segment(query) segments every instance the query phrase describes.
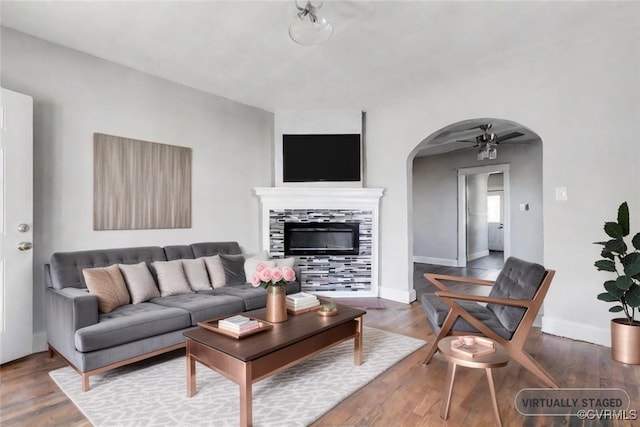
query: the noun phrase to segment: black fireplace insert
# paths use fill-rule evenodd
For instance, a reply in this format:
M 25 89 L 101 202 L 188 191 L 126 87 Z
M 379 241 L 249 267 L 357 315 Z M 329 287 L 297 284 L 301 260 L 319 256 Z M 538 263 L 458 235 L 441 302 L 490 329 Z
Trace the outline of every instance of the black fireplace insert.
M 285 255 L 289 256 L 302 255 L 359 255 L 359 223 L 327 222 L 312 222 L 308 223 L 296 222 L 284 222 L 284 247 Z

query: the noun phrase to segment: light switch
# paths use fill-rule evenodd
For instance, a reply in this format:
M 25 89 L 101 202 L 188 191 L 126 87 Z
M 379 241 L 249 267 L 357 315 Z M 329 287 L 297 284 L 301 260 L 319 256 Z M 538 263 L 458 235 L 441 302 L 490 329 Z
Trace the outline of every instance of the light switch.
M 527 203 L 523 203 L 519 204 L 519 210 L 522 211 L 528 211 L 529 209 L 529 204 Z
M 567 201 L 568 199 L 568 194 L 567 187 L 556 187 L 555 192 L 556 201 Z

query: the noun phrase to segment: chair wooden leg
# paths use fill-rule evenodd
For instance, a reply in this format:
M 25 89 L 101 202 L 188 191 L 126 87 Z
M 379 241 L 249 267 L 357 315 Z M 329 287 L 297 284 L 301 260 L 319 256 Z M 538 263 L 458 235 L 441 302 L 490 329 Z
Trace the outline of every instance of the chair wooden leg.
M 515 350 L 511 348 L 507 347 L 507 350 L 510 356 L 530 372 L 541 380 L 546 385 L 551 388 L 561 388 L 556 381 L 547 373 L 545 369 L 540 366 L 536 361 L 532 359 L 530 355 L 521 350 Z
M 437 350 L 438 349 L 437 344 L 438 346 L 439 338 L 438 340 L 437 338 L 433 340 L 431 344 L 429 344 L 427 351 L 427 355 L 424 360 L 422 364 L 429 364 L 433 356 Z
M 445 319 L 438 334 L 434 340 L 429 346 L 427 351 L 427 355 L 424 360 L 423 364 L 428 364 L 437 350 L 437 346 L 440 340 L 447 336 L 454 324 L 458 317 L 457 313 L 454 314 L 455 310 L 451 310 Z

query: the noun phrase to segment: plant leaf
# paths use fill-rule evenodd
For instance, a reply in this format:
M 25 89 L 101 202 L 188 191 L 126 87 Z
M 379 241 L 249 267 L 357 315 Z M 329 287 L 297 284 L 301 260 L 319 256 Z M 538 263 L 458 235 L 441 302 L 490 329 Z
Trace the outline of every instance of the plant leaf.
M 632 239 L 632 243 L 633 247 L 637 250 L 640 250 L 640 233 L 639 231 Z
M 606 222 L 604 226 L 604 230 L 606 234 L 610 237 L 614 239 L 618 239 L 623 237 L 624 235 L 622 226 L 616 222 Z
M 618 312 L 622 312 L 623 311 L 623 307 L 621 306 L 614 306 L 609 309 L 609 312 L 614 312 L 614 313 Z
M 626 293 L 625 296 L 625 300 L 626 304 L 630 306 L 635 308 L 640 307 L 640 286 L 634 284 Z
M 616 280 L 615 283 L 618 288 L 626 291 L 627 290 L 634 284 L 632 280 L 629 276 L 624 275 L 620 275 Z
M 621 259 L 621 261 L 624 267 L 625 274 L 629 276 L 633 276 L 640 273 L 640 253 L 634 252 L 627 255 Z
M 609 302 L 615 302 L 619 301 L 619 298 L 617 298 L 613 295 L 611 293 L 605 292 L 606 293 L 602 293 L 598 294 L 597 299 L 602 301 Z
M 603 259 L 604 260 L 599 260 L 594 263 L 594 265 L 597 269 L 599 271 L 603 271 L 616 272 L 615 262 L 611 260 Z
M 607 259 L 614 260 L 615 258 L 613 254 L 608 250 L 605 248 L 602 249 L 601 254 L 602 257 Z
M 611 252 L 617 253 L 620 254 L 625 254 L 627 250 L 627 246 L 625 242 L 620 238 L 618 239 L 613 239 L 608 241 L 605 246 L 605 249 Z
M 593 242 L 593 244 L 602 245 L 602 246 L 606 245 L 607 242 L 605 241 L 601 241 L 597 242 Z
M 617 219 L 620 226 L 622 230 L 622 235 L 626 237 L 629 233 L 630 228 L 629 223 L 629 209 L 626 201 L 619 206 Z
M 616 280 L 611 280 L 604 283 L 604 286 L 608 293 L 617 299 L 618 299 L 624 295 L 624 290 L 618 287 L 616 283 Z

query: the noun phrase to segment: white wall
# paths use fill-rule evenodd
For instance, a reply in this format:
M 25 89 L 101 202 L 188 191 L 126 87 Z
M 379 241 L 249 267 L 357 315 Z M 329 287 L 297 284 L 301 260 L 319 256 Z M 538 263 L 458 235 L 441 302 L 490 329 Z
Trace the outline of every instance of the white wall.
M 622 26 L 619 34 L 608 34 L 597 39 L 584 40 L 556 55 L 531 59 L 525 64 L 514 64 L 508 68 L 478 72 L 468 79 L 384 108 L 367 111 L 367 185 L 387 188 L 381 210 L 381 294 L 402 297 L 409 301 L 416 295 L 412 290 L 412 160 L 414 148 L 430 134 L 452 123 L 471 117 L 498 117 L 518 122 L 538 132 L 543 142 L 544 265 L 558 271 L 545 304 L 544 331 L 597 343 L 609 344 L 609 305 L 595 299 L 608 275 L 594 270 L 593 263 L 598 257 L 599 249 L 591 243 L 602 239 L 602 223 L 614 216 L 620 201 L 629 200 L 634 229 L 640 228 L 640 145 L 638 135 L 640 108 L 640 29 L 629 30 Z M 568 202 L 555 202 L 555 186 L 568 186 Z
M 271 163 L 273 142 L 273 115 L 268 113 L 157 78 L 10 30 L 2 29 L 2 86 L 32 96 L 34 105 L 34 331 L 44 331 L 42 266 L 53 252 L 129 246 L 184 244 L 200 241 L 238 241 L 245 251 L 257 251 L 259 243 L 259 204 L 251 189 L 273 184 Z M 93 200 L 93 132 L 98 132 L 192 148 L 192 229 L 115 231 L 93 231 L 92 216 Z

